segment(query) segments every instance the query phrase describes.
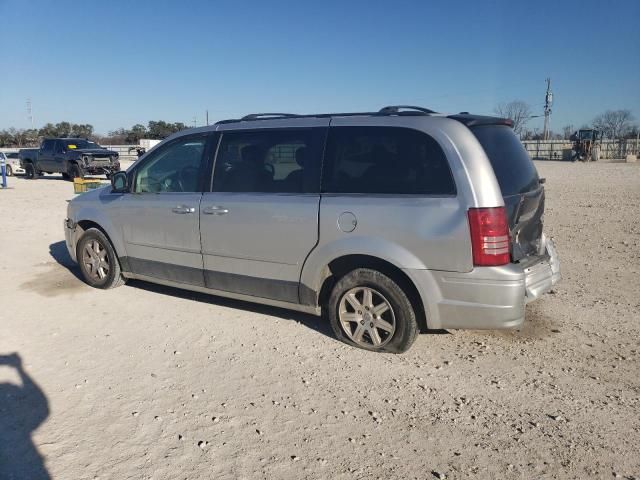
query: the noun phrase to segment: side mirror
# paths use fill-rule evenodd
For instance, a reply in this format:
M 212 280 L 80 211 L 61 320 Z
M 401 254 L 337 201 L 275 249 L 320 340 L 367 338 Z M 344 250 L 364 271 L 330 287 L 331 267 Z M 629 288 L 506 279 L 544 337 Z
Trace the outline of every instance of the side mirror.
M 112 193 L 124 193 L 128 192 L 128 177 L 126 172 L 120 171 L 115 173 L 111 177 Z

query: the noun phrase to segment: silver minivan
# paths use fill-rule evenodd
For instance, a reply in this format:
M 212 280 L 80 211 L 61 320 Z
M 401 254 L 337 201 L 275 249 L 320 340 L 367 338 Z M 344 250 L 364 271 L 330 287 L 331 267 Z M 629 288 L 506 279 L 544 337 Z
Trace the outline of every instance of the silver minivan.
M 543 234 L 544 185 L 528 155 L 513 132 L 510 120 L 466 114 L 442 115 L 420 107 L 394 106 L 375 112 L 306 115 L 257 114 L 175 134 L 145 154 L 125 172 L 113 174 L 111 186 L 80 195 L 69 203 L 65 229 L 67 247 L 89 285 L 105 289 L 121 285 L 130 278 L 323 315 L 330 323 L 337 338 L 353 346 L 381 352 L 406 352 L 422 329 L 494 329 L 519 327 L 524 321 L 526 303 L 539 297 L 560 280 L 559 261 L 552 241 Z

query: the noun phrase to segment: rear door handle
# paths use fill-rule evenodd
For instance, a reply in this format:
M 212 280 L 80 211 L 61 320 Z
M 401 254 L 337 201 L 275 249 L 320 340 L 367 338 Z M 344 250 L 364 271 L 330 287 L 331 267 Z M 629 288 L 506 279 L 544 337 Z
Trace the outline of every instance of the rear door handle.
M 221 206 L 208 206 L 210 207 L 205 207 L 202 211 L 203 214 L 212 215 L 223 215 L 229 213 L 229 210 Z
M 195 209 L 196 208 L 187 206 L 181 205 L 174 207 L 172 210 L 173 213 L 180 214 L 188 214 L 195 213 Z

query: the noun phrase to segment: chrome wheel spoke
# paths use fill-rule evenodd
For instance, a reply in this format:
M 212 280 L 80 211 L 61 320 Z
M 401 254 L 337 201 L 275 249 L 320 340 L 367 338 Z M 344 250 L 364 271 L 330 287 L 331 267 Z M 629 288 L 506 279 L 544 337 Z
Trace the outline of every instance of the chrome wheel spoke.
M 363 305 L 367 308 L 372 308 L 373 306 L 373 294 L 372 290 L 368 288 L 364 288 L 363 291 Z
M 355 295 L 355 293 L 348 293 L 345 298 L 346 298 L 347 302 L 351 305 L 353 309 L 357 312 L 362 310 L 362 305 L 358 300 Z
M 341 320 L 345 322 L 358 322 L 361 320 L 361 316 L 356 313 L 350 312 L 342 312 L 340 315 Z
M 353 340 L 357 342 L 362 342 L 363 340 L 363 336 L 366 330 L 365 326 L 361 324 L 358 324 L 353 334 Z
M 383 302 L 372 309 L 373 313 L 378 316 L 382 315 L 384 313 L 389 310 L 389 305 L 387 302 Z
M 394 331 L 394 326 L 390 323 L 382 319 L 377 319 L 374 323 L 374 328 L 378 328 L 390 333 Z
M 382 340 L 376 328 L 372 328 L 368 330 L 369 335 L 372 341 L 374 346 L 379 346 L 382 342 Z

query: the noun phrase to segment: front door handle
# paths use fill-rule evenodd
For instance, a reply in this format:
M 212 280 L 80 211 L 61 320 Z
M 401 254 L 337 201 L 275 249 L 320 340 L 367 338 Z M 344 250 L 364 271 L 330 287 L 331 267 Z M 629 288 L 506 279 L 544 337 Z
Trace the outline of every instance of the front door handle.
M 180 214 L 188 214 L 195 213 L 195 209 L 196 208 L 187 206 L 181 205 L 174 207 L 172 210 L 173 213 Z
M 229 213 L 229 210 L 221 206 L 211 206 L 203 208 L 202 212 L 203 214 L 212 215 L 223 215 Z

